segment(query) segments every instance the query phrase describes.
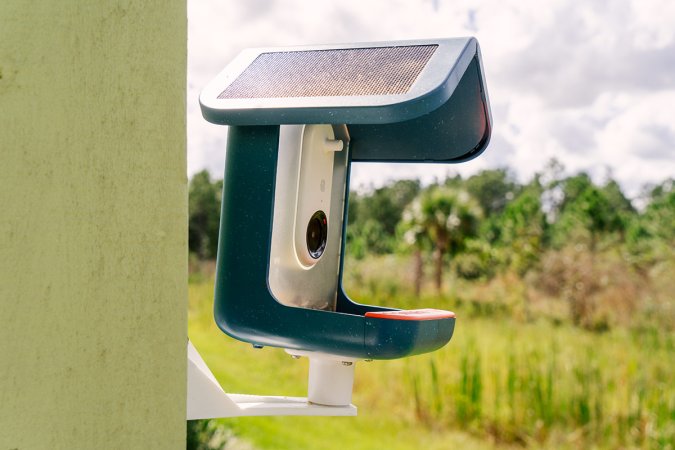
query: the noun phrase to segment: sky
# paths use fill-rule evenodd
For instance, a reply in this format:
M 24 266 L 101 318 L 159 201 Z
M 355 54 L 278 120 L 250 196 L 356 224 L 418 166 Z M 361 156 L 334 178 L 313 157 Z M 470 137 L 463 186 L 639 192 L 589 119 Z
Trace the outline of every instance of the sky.
M 348 0 L 334 1 L 286 0 L 188 0 L 188 174 L 207 169 L 215 177 L 223 177 L 227 128 L 206 122 L 201 115 L 198 100 L 200 90 L 242 50 L 249 47 L 259 47 L 475 36 L 480 43 L 494 126 L 491 141 L 485 153 L 472 161 L 456 165 L 358 164 L 353 168 L 352 187 L 378 186 L 396 178 L 420 178 L 424 183 L 458 173 L 466 177 L 482 169 L 508 167 L 522 183 L 556 157 L 570 174 L 585 170 L 600 184 L 610 176 L 616 179 L 630 197 L 637 197 L 643 185 L 675 177 L 675 0 L 553 1 L 518 0 L 452 1 L 436 0 Z

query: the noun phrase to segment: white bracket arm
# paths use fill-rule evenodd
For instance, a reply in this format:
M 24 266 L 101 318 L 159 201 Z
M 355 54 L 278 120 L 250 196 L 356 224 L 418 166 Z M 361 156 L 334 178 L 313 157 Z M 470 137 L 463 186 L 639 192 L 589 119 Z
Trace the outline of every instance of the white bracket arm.
M 193 345 L 188 340 L 187 349 L 188 354 L 187 413 L 187 420 L 248 416 L 286 416 L 293 415 L 316 416 L 356 416 L 357 408 L 349 403 L 342 406 L 328 406 L 309 402 L 305 397 L 266 396 L 235 394 L 229 394 L 224 391 L 210 370 Z M 353 380 L 353 363 L 348 366 L 344 365 L 340 368 L 351 368 L 351 380 Z M 351 382 L 349 382 L 349 401 L 351 401 Z M 312 386 L 312 372 L 310 368 L 310 386 Z M 342 391 L 342 399 L 346 398 L 344 393 L 346 386 Z M 310 357 L 310 367 L 314 359 Z

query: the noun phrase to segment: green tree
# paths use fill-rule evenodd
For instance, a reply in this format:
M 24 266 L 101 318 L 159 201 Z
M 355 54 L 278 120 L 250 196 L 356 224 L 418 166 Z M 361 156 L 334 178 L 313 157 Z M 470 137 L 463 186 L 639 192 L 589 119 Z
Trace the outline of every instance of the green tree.
M 650 225 L 648 232 L 651 236 L 672 244 L 675 239 L 675 180 L 669 179 L 652 189 L 650 196 L 650 200 L 643 216 Z
M 634 215 L 636 211 L 631 202 L 624 194 L 618 183 L 611 178 L 602 188 L 603 193 L 611 205 L 616 211 L 625 216 Z
M 553 223 L 551 227 L 551 239 L 556 247 L 560 247 L 570 241 L 587 240 L 591 251 L 595 252 L 598 243 L 602 235 L 617 232 L 622 240 L 630 214 L 634 214 L 634 209 L 615 181 L 610 180 L 602 187 L 597 187 L 586 173 L 581 173 L 557 182 L 557 186 L 561 189 L 562 195 L 554 206 Z
M 598 241 L 603 233 L 618 232 L 622 233 L 625 228 L 625 223 L 620 212 L 614 206 L 603 190 L 593 185 L 589 185 L 573 200 L 568 203 L 559 220 L 558 224 L 565 237 L 559 235 L 559 239 L 564 239 L 568 236 L 578 238 L 586 234 L 588 237 L 590 249 L 593 254 L 596 250 Z
M 494 169 L 492 170 L 484 170 L 468 178 L 465 183 L 466 190 L 478 201 L 486 217 L 501 213 L 504 209 L 509 201 L 513 199 L 517 192 L 517 185 L 511 173 L 505 169 Z
M 635 217 L 637 213 L 630 200 L 625 196 L 618 183 L 614 180 L 610 179 L 601 190 L 616 215 L 616 222 L 613 229 L 619 233 L 621 242 L 625 242 L 625 233 L 630 223 Z
M 543 250 L 545 233 L 547 226 L 545 215 L 543 211 L 541 199 L 543 190 L 536 176 L 533 181 L 523 188 L 517 197 L 507 205 L 503 212 L 496 221 L 497 226 L 500 230 L 500 234 L 498 244 L 507 250 L 506 260 L 516 271 L 522 275 L 536 263 Z
M 557 223 L 570 204 L 574 202 L 584 190 L 593 185 L 592 181 L 588 175 L 584 172 L 565 178 L 562 175 L 565 169 L 563 165 L 555 159 L 551 159 L 546 166 L 543 172 L 535 174 L 535 179 L 539 180 L 543 188 L 542 198 L 544 202 L 542 206 L 547 215 L 548 221 L 553 224 Z M 549 230 L 553 233 L 552 240 L 557 241 L 559 228 L 554 226 Z
M 455 255 L 463 249 L 467 239 L 476 235 L 481 214 L 480 205 L 465 191 L 444 186 L 434 185 L 425 190 L 415 199 L 406 213 L 405 217 L 409 230 L 409 235 L 420 241 L 423 237 L 433 244 L 434 274 L 434 280 L 437 291 L 441 292 L 444 255 Z
M 413 200 L 420 190 L 420 184 L 418 180 L 397 180 L 375 190 L 366 196 L 354 192 L 350 193 L 347 230 L 348 238 L 348 247 L 351 253 L 358 257 L 371 253 L 381 254 L 393 251 L 395 247 L 395 237 L 397 226 L 401 219 L 402 213 L 406 206 Z
M 661 184 L 651 188 L 647 194 L 647 205 L 643 213 L 632 218 L 627 231 L 627 242 L 630 253 L 639 265 L 648 265 L 673 258 L 675 246 L 675 180 L 669 179 Z
M 217 253 L 217 249 L 222 189 L 222 180 L 211 181 L 208 171 L 204 170 L 194 175 L 189 184 L 189 250 L 201 258 L 214 258 Z
M 558 209 L 562 212 L 574 205 L 584 192 L 593 187 L 594 187 L 593 183 L 589 175 L 584 172 L 569 177 L 561 181 L 563 193 L 562 201 Z
M 423 265 L 423 251 L 430 249 L 432 246 L 423 223 L 420 219 L 421 214 L 419 210 L 421 206 L 419 201 L 413 201 L 404 211 L 402 215 L 402 219 L 398 227 L 398 235 L 402 237 L 402 248 L 413 248 L 413 271 L 414 279 L 413 283 L 415 296 L 419 298 L 424 274 Z

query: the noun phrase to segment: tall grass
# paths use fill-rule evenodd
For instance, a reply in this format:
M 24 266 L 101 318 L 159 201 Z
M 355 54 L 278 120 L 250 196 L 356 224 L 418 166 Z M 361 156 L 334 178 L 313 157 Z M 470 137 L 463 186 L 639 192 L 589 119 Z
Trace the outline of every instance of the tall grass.
M 617 326 L 597 332 L 573 325 L 567 314 L 534 308 L 525 291 L 523 281 L 477 285 L 464 289 L 461 283 L 445 291 L 443 296 L 423 296 L 417 300 L 406 287 L 405 266 L 400 258 L 389 256 L 365 264 L 357 270 L 359 278 L 348 284 L 349 293 L 359 301 L 408 308 L 431 306 L 455 311 L 458 317 L 455 335 L 450 345 L 433 354 L 416 357 L 417 362 L 408 365 L 406 378 L 416 421 L 433 428 L 443 427 L 467 430 L 496 442 L 537 447 L 675 448 L 675 336 L 669 327 L 644 326 L 644 320 L 636 321 L 639 326 Z
M 454 336 L 450 344 L 436 352 L 400 360 L 359 363 L 356 370 L 354 402 L 360 409 L 356 419 L 280 418 L 231 420 L 237 436 L 251 441 L 261 448 L 379 448 L 494 448 L 608 448 L 675 449 L 675 335 L 670 329 L 651 326 L 617 326 L 597 333 L 571 324 L 565 315 L 550 310 L 541 315 L 516 281 L 508 279 L 490 285 L 448 288 L 445 295 L 415 299 L 400 271 L 400 261 L 386 258 L 358 269 L 359 283 L 352 283 L 350 293 L 356 300 L 406 308 L 433 307 L 454 310 L 458 317 Z M 269 394 L 304 395 L 305 384 L 304 362 L 294 362 L 281 350 L 254 350 L 223 335 L 212 321 L 213 279 L 195 277 L 190 287 L 190 336 L 225 387 L 236 391 Z M 302 433 L 286 432 L 299 427 L 309 430 Z M 237 354 L 236 364 L 225 356 Z M 334 436 L 335 445 L 324 436 Z
M 604 447 L 675 448 L 675 388 L 671 385 L 675 375 L 672 365 L 673 351 L 655 347 L 642 348 L 626 334 L 614 333 L 599 335 L 582 332 L 584 336 L 573 336 L 579 332 L 566 327 L 553 328 L 547 324 L 519 326 L 515 323 L 495 325 L 493 321 L 480 319 L 470 325 L 458 327 L 458 334 L 449 348 L 431 355 L 416 357 L 426 362 L 411 364 L 408 369 L 409 390 L 415 405 L 415 414 L 418 420 L 428 426 L 467 429 L 496 441 L 554 447 L 564 443 L 585 448 L 596 446 Z M 509 333 L 518 333 L 518 338 L 508 339 Z

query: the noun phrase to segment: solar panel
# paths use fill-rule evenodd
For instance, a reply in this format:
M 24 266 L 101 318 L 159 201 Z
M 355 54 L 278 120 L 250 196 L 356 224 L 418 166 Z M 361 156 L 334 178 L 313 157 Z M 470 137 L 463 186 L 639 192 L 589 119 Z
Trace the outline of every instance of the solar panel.
M 218 95 L 218 99 L 278 98 L 387 95 L 406 94 L 414 83 L 438 47 L 438 45 L 411 45 L 383 47 L 275 52 L 262 53 L 231 83 Z

